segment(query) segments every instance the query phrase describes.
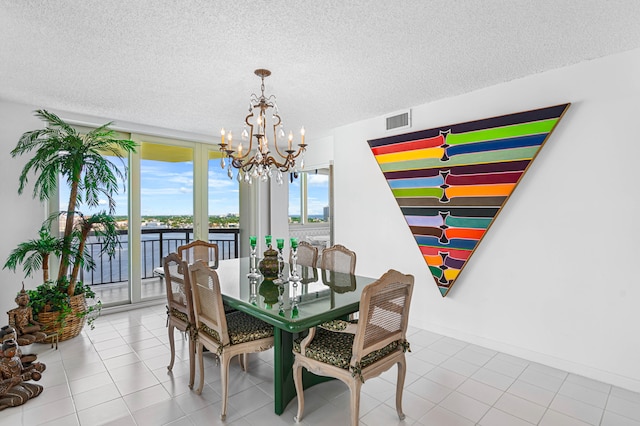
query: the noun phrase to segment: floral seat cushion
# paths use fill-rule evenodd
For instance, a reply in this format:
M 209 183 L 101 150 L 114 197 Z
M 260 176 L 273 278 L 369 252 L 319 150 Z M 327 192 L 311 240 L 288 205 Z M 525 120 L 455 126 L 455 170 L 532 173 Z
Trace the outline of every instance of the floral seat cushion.
M 306 349 L 305 356 L 309 358 L 335 366 L 340 368 L 349 370 L 352 353 L 354 334 L 335 332 L 318 327 L 314 338 Z M 363 358 L 360 364 L 360 368 L 364 368 L 394 351 L 399 346 L 397 341 L 369 354 Z M 303 338 L 294 339 L 294 351 L 300 354 L 300 344 Z
M 241 311 L 234 311 L 226 315 L 228 332 L 231 345 L 253 341 L 274 336 L 273 326 L 268 324 Z M 212 337 L 215 341 L 220 342 L 220 338 L 217 332 L 201 323 L 200 330 Z

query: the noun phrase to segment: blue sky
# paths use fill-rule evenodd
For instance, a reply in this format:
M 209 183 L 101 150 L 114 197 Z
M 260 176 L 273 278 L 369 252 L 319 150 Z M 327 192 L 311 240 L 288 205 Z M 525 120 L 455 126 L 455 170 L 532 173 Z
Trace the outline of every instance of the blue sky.
M 193 162 L 170 162 L 147 160 L 141 160 L 141 212 L 143 216 L 156 215 L 193 215 Z M 219 160 L 209 160 L 208 185 L 209 215 L 222 215 L 239 212 L 238 201 L 239 191 L 234 169 L 234 180 L 229 179 L 226 170 L 220 169 Z M 328 176 L 310 173 L 308 177 L 308 203 L 310 215 L 322 215 L 324 206 L 328 206 Z M 289 214 L 299 214 L 300 192 L 300 185 L 299 180 L 295 180 L 290 186 L 290 195 Z M 114 197 L 116 204 L 116 215 L 127 215 L 127 195 L 123 190 Z M 69 191 L 65 184 L 61 185 L 60 210 L 66 209 Z M 107 208 L 106 200 L 101 200 L 101 206 L 93 211 L 82 209 L 83 213 L 88 214 Z

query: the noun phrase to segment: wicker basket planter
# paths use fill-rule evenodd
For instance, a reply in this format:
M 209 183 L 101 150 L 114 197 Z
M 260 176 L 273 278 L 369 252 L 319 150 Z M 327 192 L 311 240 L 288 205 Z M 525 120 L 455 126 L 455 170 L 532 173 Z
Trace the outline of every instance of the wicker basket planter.
M 42 312 L 38 314 L 38 321 L 44 324 L 44 332 L 49 334 L 58 332 L 58 341 L 62 341 L 70 339 L 77 336 L 81 332 L 86 321 L 86 315 L 77 316 L 87 311 L 87 304 L 84 293 L 70 297 L 71 312 L 64 318 L 64 322 L 60 325 L 59 316 L 59 312 Z

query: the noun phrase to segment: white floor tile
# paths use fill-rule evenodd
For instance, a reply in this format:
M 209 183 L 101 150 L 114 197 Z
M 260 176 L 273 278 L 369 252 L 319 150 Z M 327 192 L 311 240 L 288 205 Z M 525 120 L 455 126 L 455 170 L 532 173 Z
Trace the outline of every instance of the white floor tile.
M 593 425 L 598 425 L 602 419 L 603 409 L 585 403 L 563 395 L 557 394 L 549 407 L 554 410 L 578 419 Z
M 457 358 L 452 357 L 440 364 L 440 368 L 441 367 L 459 374 L 465 377 L 470 377 L 474 373 L 480 368 L 479 366 Z
M 610 395 L 607 403 L 606 410 L 611 411 L 615 413 L 634 420 L 636 421 L 640 421 L 640 404 L 614 395 Z
M 41 426 L 75 426 L 80 425 L 77 414 L 73 413 L 66 416 L 43 423 Z
M 505 393 L 496 403 L 494 407 L 500 410 L 531 423 L 536 424 L 539 422 L 546 410 L 546 407 L 541 406 L 527 400 L 508 393 Z
M 263 392 L 255 386 L 238 393 L 228 398 L 228 404 L 235 407 L 233 415 L 241 417 L 253 411 L 266 405 L 273 407 L 273 399 Z M 232 413 L 228 413 L 229 416 Z
M 150 372 L 143 372 L 129 378 L 114 382 L 118 389 L 123 396 L 145 389 L 151 387 L 160 383 L 154 375 Z
M 480 421 L 477 425 L 484 426 L 530 426 L 533 424 L 512 415 L 504 412 L 495 408 L 491 408 L 487 413 Z
M 160 384 L 158 384 L 147 388 L 124 396 L 123 399 L 131 412 L 135 412 L 152 405 L 171 399 L 171 397 L 164 387 Z
M 613 396 L 624 399 L 628 401 L 633 402 L 640 405 L 640 393 L 633 392 L 626 389 L 618 388 L 620 387 L 613 386 L 610 395 Z
M 494 357 L 494 354 L 482 352 L 477 350 L 476 347 L 468 346 L 463 349 L 459 352 L 454 355 L 455 359 L 460 359 L 469 363 L 479 366 L 485 365 L 488 361 Z
M 601 392 L 608 394 L 611 390 L 611 385 L 592 379 L 577 375 L 573 374 L 569 374 L 566 379 L 567 381 L 575 383 L 592 389 Z
M 609 411 L 605 411 L 603 417 L 602 421 L 600 426 L 640 426 L 640 421 L 636 421 Z
M 402 405 L 402 412 L 408 417 L 412 419 L 418 419 L 422 417 L 436 405 L 429 400 L 420 397 L 410 392 L 403 392 Z M 384 403 L 392 409 L 395 414 L 396 411 L 395 394 Z M 366 401 L 361 396 L 360 411 L 361 416 L 367 413 Z M 348 401 L 344 403 L 348 408 L 349 404 Z M 346 398 L 344 398 L 345 402 Z
M 406 388 L 406 390 L 437 404 L 446 398 L 453 390 L 423 377 L 418 380 Z
M 438 406 L 429 411 L 425 416 L 417 420 L 417 424 L 428 426 L 434 425 L 445 426 L 472 426 L 476 423 L 472 421 L 452 412 Z
M 518 379 L 537 386 L 548 390 L 553 392 L 557 392 L 561 386 L 564 381 L 564 379 L 551 375 L 546 374 L 539 371 L 531 368 L 527 368 L 518 378 Z
M 530 363 L 528 368 L 532 369 L 545 374 L 557 377 L 560 379 L 567 379 L 568 373 L 564 371 L 538 363 L 533 362 Z
M 78 415 L 81 425 L 100 425 L 120 419 L 129 415 L 130 414 L 124 402 L 121 398 L 113 400 L 84 410 L 78 411 Z
M 405 412 L 405 418 L 401 421 L 395 408 L 388 405 L 383 404 L 376 407 L 364 416 L 360 416 L 362 422 L 368 426 L 384 426 L 397 424 L 398 425 L 412 424 L 416 421 Z
M 504 391 L 510 387 L 516 379 L 485 368 L 481 368 L 475 373 L 470 377 L 473 379 L 498 389 Z
M 126 354 L 108 359 L 103 361 L 106 368 L 110 371 L 116 368 L 128 365 L 137 363 L 141 361 L 137 355 L 133 352 Z
M 408 338 L 410 344 L 414 344 L 417 346 L 426 347 L 444 338 L 442 337 L 444 336 L 424 330 L 420 330 L 410 335 L 410 339 Z
M 153 426 L 166 424 L 186 416 L 185 414 L 174 400 L 170 400 L 155 404 L 133 412 L 133 416 L 138 426 Z
M 474 422 L 478 422 L 486 413 L 489 410 L 490 406 L 458 392 L 454 391 L 445 398 L 439 405 L 439 406 L 464 417 Z
M 521 380 L 516 380 L 507 390 L 508 393 L 522 398 L 544 407 L 548 407 L 551 403 L 555 395 L 555 393 L 546 389 L 536 386 Z
M 462 346 L 453 341 L 449 341 L 445 339 L 441 339 L 430 345 L 428 348 L 432 350 L 448 356 L 452 356 L 464 349 L 464 346 Z
M 449 356 L 440 352 L 433 350 L 429 348 L 425 348 L 418 351 L 409 354 L 418 358 L 419 359 L 429 363 L 433 365 L 438 365 L 447 360 Z
M 590 424 L 577 419 L 553 410 L 547 410 L 539 424 L 539 426 L 588 426 Z
M 606 405 L 607 400 L 609 396 L 608 394 L 570 381 L 565 381 L 557 393 L 567 396 L 571 398 L 603 409 Z
M 44 387 L 43 392 L 35 398 L 28 401 L 28 409 L 30 409 L 66 398 L 71 396 L 69 387 L 67 383 L 62 384 L 53 386 L 46 385 L 40 382 L 38 383 Z M 47 374 L 46 370 L 43 374 Z M 7 412 L 6 409 L 3 414 Z
M 461 385 L 467 378 L 467 377 L 441 367 L 437 367 L 432 370 L 423 376 L 426 378 L 442 385 L 449 388 L 454 389 Z
M 105 385 L 113 383 L 112 379 L 108 372 L 104 372 L 94 375 L 90 376 L 77 380 L 68 382 L 73 395 L 85 392 L 99 387 Z M 46 370 L 42 375 L 46 374 Z
M 469 379 L 462 384 L 456 390 L 461 393 L 491 406 L 499 399 L 503 392 L 490 386 L 472 379 Z
M 483 367 L 500 373 L 501 374 L 514 378 L 516 378 L 525 370 L 526 366 L 519 363 L 513 363 L 508 360 L 510 359 L 502 359 L 498 357 L 494 357 L 494 358 L 488 361 Z
M 382 402 L 386 400 L 390 397 L 396 394 L 396 383 L 391 383 L 378 377 L 378 378 L 371 379 L 364 383 L 361 389 L 361 392 L 365 393 Z M 342 383 L 341 389 L 347 390 L 346 386 Z
M 128 414 L 127 415 L 111 421 L 109 421 L 103 424 L 103 426 L 137 426 L 135 421 L 132 415 Z
M 73 395 L 76 410 L 81 411 L 108 401 L 120 398 L 121 396 L 114 383 L 110 383 L 87 391 Z
M 49 422 L 74 414 L 75 410 L 71 396 L 57 401 L 46 404 L 33 408 L 24 407 L 25 409 L 22 414 L 22 422 L 26 425 L 38 425 Z

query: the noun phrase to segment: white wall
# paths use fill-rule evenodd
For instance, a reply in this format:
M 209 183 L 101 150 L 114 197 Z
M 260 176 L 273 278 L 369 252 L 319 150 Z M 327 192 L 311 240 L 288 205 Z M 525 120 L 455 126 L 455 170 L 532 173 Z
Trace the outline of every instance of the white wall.
M 383 130 L 384 116 L 336 129 L 334 136 L 336 241 L 358 252 L 357 273 L 378 276 L 391 267 L 417 277 L 411 315 L 411 324 L 634 390 L 640 392 L 640 290 L 637 274 L 640 228 L 639 168 L 640 146 L 637 127 L 640 101 L 640 49 L 517 80 L 413 108 L 413 131 L 571 102 L 569 109 L 471 259 L 448 296 L 442 298 L 368 146 L 367 140 L 392 135 Z
M 10 152 L 16 145 L 20 137 L 24 132 L 43 127 L 41 121 L 32 115 L 36 107 L 0 101 L 0 190 L 2 207 L 0 211 L 0 222 L 3 228 L 3 236 L 0 245 L 0 265 L 3 266 L 10 252 L 20 243 L 32 238 L 37 238 L 40 225 L 45 218 L 45 206 L 31 198 L 33 187 L 28 186 L 22 196 L 18 196 L 18 178 L 29 156 L 12 158 Z M 8 318 L 4 313 L 16 306 L 14 301 L 16 293 L 21 289 L 22 270 L 19 266 L 16 273 L 0 268 L 0 325 L 7 324 Z M 24 279 L 26 289 L 34 288 L 42 281 L 41 274 L 37 273 L 35 279 Z

